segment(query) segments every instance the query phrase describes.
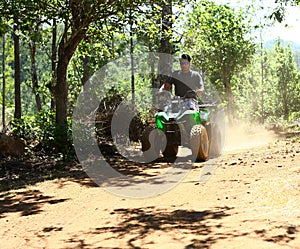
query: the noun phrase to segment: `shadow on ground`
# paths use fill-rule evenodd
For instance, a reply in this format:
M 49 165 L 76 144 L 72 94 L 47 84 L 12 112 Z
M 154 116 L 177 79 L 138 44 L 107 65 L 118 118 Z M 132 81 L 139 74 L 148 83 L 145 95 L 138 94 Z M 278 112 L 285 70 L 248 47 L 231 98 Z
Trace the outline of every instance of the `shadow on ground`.
M 79 183 L 86 186 L 91 187 L 96 186 L 89 178 L 83 170 L 81 166 L 74 162 L 70 163 L 62 162 L 57 162 L 51 159 L 32 159 L 34 158 L 27 159 L 5 158 L 0 161 L 0 192 L 1 192 L 23 188 L 29 185 L 33 185 L 37 183 L 61 178 L 65 178 Z
M 271 229 L 252 230 L 244 230 L 229 226 L 223 219 L 234 214 L 232 212 L 234 208 L 225 206 L 221 207 L 215 207 L 209 210 L 176 209 L 172 211 L 165 209 L 160 209 L 153 206 L 139 208 L 126 208 L 116 209 L 109 215 L 117 217 L 118 223 L 114 224 L 110 223 L 100 227 L 74 235 L 64 241 L 65 245 L 64 249 L 77 248 L 87 248 L 91 249 L 98 248 L 129 248 L 133 249 L 150 248 L 170 248 L 175 245 L 180 248 L 191 249 L 197 248 L 206 249 L 210 248 L 217 243 L 223 243 L 226 249 L 226 241 L 245 237 L 257 239 L 259 246 L 263 241 L 276 245 L 285 245 L 295 239 L 300 228 L 292 225 L 286 226 L 279 225 Z M 96 243 L 87 240 L 84 238 L 95 238 Z
M 219 240 L 230 237 L 241 236 L 246 236 L 238 231 L 232 233 L 224 234 L 220 233 L 222 228 L 221 221 L 223 218 L 229 216 L 229 211 L 233 208 L 226 207 L 217 207 L 212 210 L 193 210 L 179 209 L 172 211 L 165 209 L 156 209 L 155 207 L 135 208 L 131 209 L 127 208 L 116 209 L 109 214 L 118 216 L 119 223 L 112 226 L 97 227 L 94 231 L 89 231 L 89 237 L 91 233 L 95 236 L 102 234 L 107 234 L 107 238 L 105 244 L 110 244 L 111 248 L 116 248 L 118 241 L 122 240 L 122 246 L 124 243 L 124 248 L 148 248 L 149 244 L 151 246 L 162 243 L 157 236 L 157 234 L 163 235 L 168 234 L 173 237 L 175 243 L 179 245 L 183 245 L 183 248 L 208 248 Z M 99 248 L 87 244 L 81 235 L 75 236 L 67 240 L 66 244 L 75 242 L 83 248 Z M 189 242 L 183 242 L 182 238 L 186 236 L 191 237 Z M 67 248 L 75 248 L 73 247 L 64 247 Z M 169 248 L 167 243 L 165 246 Z
M 31 185 L 49 180 L 59 179 L 63 178 L 80 184 L 87 187 L 97 187 L 98 185 L 94 183 L 80 164 L 74 161 L 72 162 L 60 162 L 47 157 L 42 158 L 34 157 L 20 159 L 16 158 L 0 158 L 0 192 L 19 189 Z M 114 146 L 110 144 L 100 145 L 100 149 L 106 160 L 110 165 L 113 168 L 120 173 L 129 177 L 140 177 L 144 178 L 156 176 L 160 171 L 169 167 L 177 158 L 160 158 L 153 162 L 149 163 L 138 163 L 129 160 L 120 155 Z M 156 173 L 150 172 L 155 169 Z
M 56 199 L 50 196 L 44 195 L 38 190 L 30 190 L 18 192 L 12 195 L 8 195 L 0 194 L 0 218 L 4 218 L 7 213 L 20 213 L 20 216 L 26 216 L 38 214 L 42 211 L 41 207 L 45 204 L 49 204 L 52 205 L 63 202 L 69 199 Z

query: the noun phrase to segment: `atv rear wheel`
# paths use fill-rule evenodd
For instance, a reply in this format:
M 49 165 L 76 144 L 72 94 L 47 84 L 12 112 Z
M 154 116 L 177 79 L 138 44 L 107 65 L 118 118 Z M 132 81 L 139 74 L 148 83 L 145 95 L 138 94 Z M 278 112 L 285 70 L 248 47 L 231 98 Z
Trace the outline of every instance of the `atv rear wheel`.
M 142 147 L 142 151 L 145 158 L 146 162 L 150 162 L 153 161 L 159 157 L 160 151 L 161 148 L 163 143 L 162 138 L 162 136 L 160 134 L 161 131 L 156 128 L 152 127 L 148 126 L 150 127 L 146 127 L 146 128 L 142 134 L 141 141 Z
M 168 144 L 167 143 L 165 150 L 163 152 L 164 157 L 175 157 L 177 155 L 178 151 L 178 145 Z
M 202 125 L 194 125 L 191 130 L 190 135 L 190 145 L 192 152 L 193 157 L 198 161 L 203 161 L 207 160 L 209 153 L 209 142 L 207 133 L 206 128 Z

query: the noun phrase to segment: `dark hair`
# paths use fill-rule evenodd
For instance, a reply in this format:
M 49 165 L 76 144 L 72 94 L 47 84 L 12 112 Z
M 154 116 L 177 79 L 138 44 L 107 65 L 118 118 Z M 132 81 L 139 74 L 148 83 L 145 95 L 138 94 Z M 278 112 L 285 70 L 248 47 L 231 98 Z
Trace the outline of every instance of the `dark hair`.
M 182 54 L 180 60 L 183 59 L 185 59 L 189 61 L 190 63 L 191 59 L 190 55 L 186 54 Z

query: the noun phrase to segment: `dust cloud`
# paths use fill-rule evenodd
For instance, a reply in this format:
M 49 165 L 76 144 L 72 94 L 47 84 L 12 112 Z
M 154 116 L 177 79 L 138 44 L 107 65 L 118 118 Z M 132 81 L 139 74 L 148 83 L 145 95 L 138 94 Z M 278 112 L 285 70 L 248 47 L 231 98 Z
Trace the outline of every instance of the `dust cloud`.
M 278 138 L 274 131 L 268 130 L 263 126 L 258 124 L 250 124 L 239 122 L 238 121 L 238 125 L 226 125 L 225 142 L 223 151 L 228 152 L 236 150 L 240 150 L 257 147 L 266 145 L 277 140 Z

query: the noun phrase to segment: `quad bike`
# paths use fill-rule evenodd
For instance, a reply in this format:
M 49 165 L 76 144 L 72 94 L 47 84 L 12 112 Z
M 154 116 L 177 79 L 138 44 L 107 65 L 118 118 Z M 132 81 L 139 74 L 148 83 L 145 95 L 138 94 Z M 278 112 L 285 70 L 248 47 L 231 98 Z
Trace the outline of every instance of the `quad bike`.
M 146 159 L 152 160 L 158 158 L 161 151 L 164 157 L 174 157 L 177 155 L 179 146 L 184 146 L 191 149 L 193 158 L 196 161 L 205 161 L 210 157 L 216 157 L 221 153 L 222 145 L 221 140 L 222 138 L 220 129 L 217 123 L 211 122 L 210 116 L 212 108 L 216 108 L 216 104 L 199 104 L 196 98 L 196 94 L 194 91 L 190 91 L 183 97 L 174 96 L 168 91 L 158 94 L 158 109 L 155 117 L 156 125 L 146 127 L 141 138 L 143 153 Z

